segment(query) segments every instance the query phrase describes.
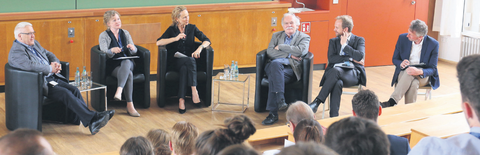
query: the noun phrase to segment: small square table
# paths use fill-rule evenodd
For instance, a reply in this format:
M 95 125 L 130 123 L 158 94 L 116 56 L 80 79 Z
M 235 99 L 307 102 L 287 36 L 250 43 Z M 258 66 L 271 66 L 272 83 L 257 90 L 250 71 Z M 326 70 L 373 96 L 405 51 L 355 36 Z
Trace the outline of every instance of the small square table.
M 216 75 L 212 80 L 213 80 L 212 85 L 212 111 L 229 112 L 237 112 L 241 113 L 245 112 L 248 107 L 249 103 L 250 82 L 250 75 L 246 74 L 238 74 L 238 77 L 226 78 L 223 77 L 224 73 L 221 72 Z M 221 83 L 238 83 L 243 84 L 242 102 L 241 103 L 228 103 L 220 102 L 221 88 Z M 217 109 L 219 105 L 225 105 L 240 106 L 242 107 L 241 111 L 225 110 L 221 110 Z M 218 84 L 217 89 L 218 91 L 216 101 L 216 105 L 215 102 L 215 93 L 213 93 L 215 89 L 215 85 L 216 81 Z M 247 84 L 248 85 L 247 89 L 245 89 Z M 245 96 L 246 98 L 246 105 L 245 102 Z
M 108 86 L 104 85 L 94 82 L 92 82 L 91 88 L 90 86 L 86 88 L 84 88 L 77 86 L 76 87 L 81 91 L 79 92 L 86 92 L 86 96 L 87 100 L 86 99 L 87 107 L 89 107 L 89 92 L 96 90 L 101 90 L 103 89 L 105 93 L 105 111 L 107 111 L 107 87 Z M 68 84 L 75 86 L 75 82 L 71 82 Z

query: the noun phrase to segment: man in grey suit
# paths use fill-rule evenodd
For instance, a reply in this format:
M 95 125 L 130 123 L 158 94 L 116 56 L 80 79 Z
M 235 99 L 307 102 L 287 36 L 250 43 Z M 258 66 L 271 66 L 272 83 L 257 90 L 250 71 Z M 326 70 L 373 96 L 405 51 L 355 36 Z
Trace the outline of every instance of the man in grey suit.
M 278 110 L 282 110 L 287 108 L 284 97 L 284 91 L 285 84 L 300 80 L 302 72 L 300 64 L 302 57 L 308 53 L 310 38 L 307 34 L 297 31 L 300 21 L 298 17 L 290 13 L 286 13 L 282 19 L 282 26 L 284 31 L 274 33 L 268 47 L 267 52 L 266 52 L 269 58 L 268 62 L 265 67 L 265 72 L 269 81 L 269 89 L 266 109 L 270 111 L 269 114 L 262 124 L 267 125 L 271 125 L 278 121 Z
M 60 73 L 62 69 L 59 61 L 54 54 L 48 51 L 41 46 L 40 43 L 35 40 L 35 32 L 31 23 L 25 22 L 19 22 L 15 28 L 14 34 L 16 39 L 13 43 L 8 58 L 9 65 L 15 68 L 27 71 L 41 72 L 44 76 L 45 84 L 43 87 L 45 96 L 50 99 L 57 102 L 61 102 L 76 114 L 85 127 L 89 127 L 92 135 L 93 135 L 99 132 L 100 128 L 104 127 L 114 114 L 114 110 L 99 112 L 90 111 L 84 101 L 78 88 L 69 84 L 65 77 L 58 73 Z

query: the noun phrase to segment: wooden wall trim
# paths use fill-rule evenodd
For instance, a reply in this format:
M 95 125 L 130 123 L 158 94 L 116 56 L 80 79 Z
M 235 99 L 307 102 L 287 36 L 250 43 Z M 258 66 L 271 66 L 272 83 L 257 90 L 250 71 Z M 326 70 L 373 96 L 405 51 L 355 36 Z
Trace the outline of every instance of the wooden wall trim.
M 160 14 L 171 13 L 171 12 L 175 6 L 154 6 L 152 7 L 141 7 L 119 8 L 112 8 L 92 9 L 74 10 L 52 11 L 25 12 L 15 13 L 0 13 L 0 21 L 11 21 L 39 19 L 52 19 L 67 18 L 84 17 L 88 17 L 103 16 L 105 11 L 114 9 L 123 15 L 135 15 L 156 14 Z M 291 7 L 291 3 L 283 2 L 268 1 L 266 2 L 255 2 L 233 3 L 206 4 L 192 5 L 184 5 L 188 8 L 189 12 L 199 12 L 222 11 L 240 10 L 253 9 L 267 9 L 274 8 Z

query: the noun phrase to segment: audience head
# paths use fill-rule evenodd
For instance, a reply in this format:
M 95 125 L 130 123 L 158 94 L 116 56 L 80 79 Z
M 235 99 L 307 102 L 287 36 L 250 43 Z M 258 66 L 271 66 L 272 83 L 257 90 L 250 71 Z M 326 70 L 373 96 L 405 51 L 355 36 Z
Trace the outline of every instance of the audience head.
M 103 18 L 104 22 L 104 26 L 105 25 L 110 28 L 111 27 L 115 27 L 116 29 L 116 27 L 115 23 L 116 24 L 118 21 L 120 25 L 119 26 L 121 27 L 120 15 L 117 11 L 113 10 L 110 10 L 105 12 L 103 17 L 104 19 Z
M 476 127 L 480 127 L 480 95 L 479 97 L 480 91 L 480 55 L 471 55 L 461 59 L 457 66 L 457 75 L 460 85 L 460 90 L 462 98 L 462 108 L 466 117 L 467 121 L 471 127 L 475 126 Z
M 31 46 L 34 45 L 35 37 L 35 32 L 31 23 L 27 22 L 21 22 L 17 24 L 14 31 L 15 39 L 19 40 L 18 41 Z
M 341 155 L 388 155 L 390 148 L 390 144 L 388 139 L 386 135 L 375 122 L 359 117 L 348 117 L 334 123 L 328 128 L 327 133 L 325 137 L 325 145 L 329 147 Z
M 259 155 L 259 153 L 257 152 L 252 148 L 242 144 L 234 144 L 236 145 L 231 145 L 227 147 L 220 151 L 217 155 Z
M 1 138 L 0 139 L 0 154 L 11 155 L 51 155 L 55 154 L 51 146 L 48 142 L 42 135 L 42 133 L 36 130 L 30 129 L 18 129 L 14 131 L 9 133 Z
M 170 147 L 173 152 L 177 155 L 189 155 L 193 153 L 194 153 L 195 143 L 195 139 L 197 138 L 198 134 L 198 130 L 196 126 L 189 122 L 181 121 L 182 122 L 178 122 L 173 126 L 171 134 Z
M 209 155 L 214 155 L 216 154 L 226 147 L 235 144 L 241 144 L 253 134 L 256 132 L 256 128 L 255 128 L 253 123 L 247 116 L 243 115 L 238 115 L 231 118 L 225 119 L 225 128 L 221 128 L 213 130 L 206 131 L 200 134 L 196 141 L 195 147 L 196 149 L 196 154 Z
M 372 120 L 376 122 L 378 117 L 381 113 L 381 107 L 378 98 L 374 92 L 370 90 L 362 90 L 355 94 L 352 100 L 352 107 L 354 116 L 362 117 L 368 119 Z
M 189 15 L 186 7 L 182 6 L 176 6 L 172 12 L 172 25 L 184 25 L 188 24 L 189 19 Z
M 143 136 L 139 136 L 137 137 L 132 137 L 127 140 L 121 147 L 120 151 L 120 155 L 154 155 L 153 147 L 150 141 L 144 137 Z
M 300 18 L 295 15 L 296 14 L 290 13 L 285 13 L 282 19 L 282 21 L 281 23 L 284 30 L 287 35 L 290 36 L 294 34 L 298 28 L 300 24 Z
M 313 119 L 305 119 L 301 121 L 300 121 L 294 131 L 293 134 L 295 141 L 295 142 L 299 142 L 304 141 L 304 142 L 309 141 L 313 141 L 317 143 L 322 143 L 324 138 L 322 128 L 318 121 L 317 121 Z
M 155 155 L 170 155 L 171 153 L 171 151 L 169 147 L 170 136 L 168 132 L 164 130 L 160 129 L 153 129 L 149 131 L 146 137 L 149 141 L 150 140 L 154 148 Z
M 295 145 L 283 148 L 280 153 L 276 154 L 279 155 L 338 155 L 336 152 L 326 146 L 325 145 L 313 142 L 296 142 L 296 144 Z
M 418 37 L 422 37 L 426 35 L 427 35 L 428 31 L 428 27 L 426 23 L 424 21 L 417 19 L 412 21 L 409 27 L 409 32 L 413 32 Z
M 315 116 L 312 110 L 305 102 L 301 101 L 297 101 L 289 106 L 288 110 L 286 112 L 286 118 L 290 126 L 289 126 L 292 133 L 294 132 L 295 128 L 300 121 L 304 119 L 314 119 L 315 117 Z
M 336 17 L 335 28 L 335 32 L 337 32 L 337 37 L 339 33 L 340 34 L 343 34 L 343 32 L 348 32 L 350 33 L 352 31 L 353 27 L 354 26 L 352 17 L 348 15 L 341 15 Z

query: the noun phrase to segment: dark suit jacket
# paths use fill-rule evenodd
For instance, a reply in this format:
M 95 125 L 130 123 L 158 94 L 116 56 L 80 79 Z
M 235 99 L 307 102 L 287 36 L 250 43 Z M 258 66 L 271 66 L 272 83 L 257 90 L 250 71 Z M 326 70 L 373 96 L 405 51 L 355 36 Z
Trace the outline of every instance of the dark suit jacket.
M 23 45 L 14 41 L 9 53 L 8 57 L 8 61 L 9 65 L 15 68 L 27 71 L 41 72 L 43 73 L 45 82 L 44 83 L 43 90 L 45 97 L 48 93 L 48 89 L 47 82 L 45 78 L 50 72 L 50 65 L 43 64 L 36 59 L 35 60 L 36 55 L 30 51 Z M 45 59 L 49 61 L 49 63 L 54 62 L 61 63 L 54 54 L 48 51 L 41 46 L 40 43 L 35 40 L 34 45 L 35 50 Z M 56 76 L 68 83 L 65 77 L 58 73 L 53 75 Z
M 357 61 L 361 61 L 364 57 L 365 53 L 365 39 L 362 37 L 357 36 L 353 34 L 352 33 L 350 39 L 344 49 L 344 52 L 349 56 L 340 56 L 341 45 L 340 42 L 340 38 L 338 37 L 333 38 L 329 40 L 328 55 L 328 65 L 325 71 L 326 72 L 330 69 L 337 63 L 341 63 L 347 61 L 351 58 Z M 355 63 L 354 64 L 356 69 L 360 72 L 359 77 L 360 75 L 359 84 L 366 86 L 366 73 L 363 65 Z M 323 86 L 326 77 L 324 73 L 324 75 L 320 83 L 320 86 Z
M 425 68 L 423 68 L 423 73 L 424 71 L 423 77 L 429 77 L 430 84 L 434 90 L 440 86 L 439 77 L 437 69 L 438 55 L 439 44 L 435 39 L 430 37 L 427 34 L 424 38 L 422 47 L 421 52 L 420 63 L 424 63 L 428 66 Z M 397 83 L 399 72 L 400 74 L 401 69 L 400 65 L 403 60 L 407 59 L 409 60 L 411 52 L 412 46 L 412 41 L 408 40 L 407 33 L 399 35 L 394 53 L 392 60 L 393 63 L 396 67 L 392 81 L 391 86 Z
M 390 155 L 406 155 L 409 153 L 410 149 L 409 143 L 407 138 L 406 140 L 406 138 L 393 135 L 387 135 L 390 142 Z

